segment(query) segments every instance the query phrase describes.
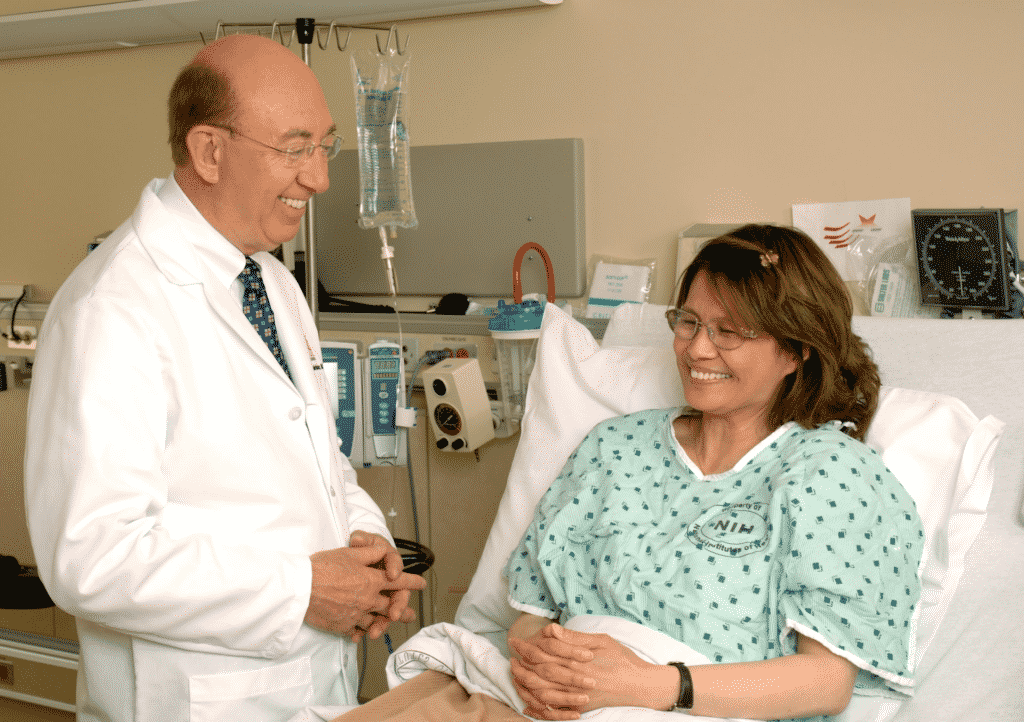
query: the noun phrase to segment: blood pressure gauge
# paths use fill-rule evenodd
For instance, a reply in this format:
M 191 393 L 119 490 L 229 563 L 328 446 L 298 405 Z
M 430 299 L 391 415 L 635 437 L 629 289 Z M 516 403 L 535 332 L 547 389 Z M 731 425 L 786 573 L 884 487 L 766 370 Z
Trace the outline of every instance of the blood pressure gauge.
M 458 435 L 462 428 L 462 421 L 461 416 L 458 410 L 452 406 L 446 403 L 440 403 L 435 408 L 433 414 L 435 423 L 440 430 L 447 435 L 454 436 Z M 440 382 L 435 381 L 435 385 Z
M 448 452 L 472 452 L 494 438 L 493 415 L 478 360 L 474 358 L 447 359 L 424 371 L 422 376 L 430 423 L 434 433 L 438 450 Z
M 960 309 L 968 308 L 992 311 L 1006 311 L 1010 305 L 1010 282 L 1008 259 L 1016 258 L 1016 249 L 1008 246 L 1009 237 L 1002 209 L 964 209 L 932 210 L 916 209 L 912 211 L 923 304 Z M 1016 228 L 1014 224 L 1012 236 L 1015 245 Z

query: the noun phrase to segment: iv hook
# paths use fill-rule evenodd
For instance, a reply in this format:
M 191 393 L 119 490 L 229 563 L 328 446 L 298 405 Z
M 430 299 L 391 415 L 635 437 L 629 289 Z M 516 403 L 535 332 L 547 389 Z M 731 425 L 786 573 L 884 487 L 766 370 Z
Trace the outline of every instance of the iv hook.
M 336 21 L 332 21 L 327 30 L 326 36 L 322 36 L 318 27 L 316 31 L 318 44 L 321 50 L 326 50 L 329 43 L 332 32 L 335 34 L 335 38 L 339 51 L 344 51 L 348 45 L 352 35 L 352 30 L 349 28 L 345 42 L 343 46 L 340 39 L 341 27 L 336 25 Z
M 400 43 L 400 39 L 397 25 L 392 25 L 389 30 L 387 40 L 383 47 L 381 45 L 379 35 L 376 38 L 378 53 L 382 55 L 388 54 L 391 44 L 392 36 L 395 40 L 395 52 L 400 55 L 404 55 L 407 51 L 409 42 L 409 35 L 407 34 L 404 48 Z
M 290 35 L 286 38 L 281 23 L 275 20 L 272 24 L 268 25 L 262 24 L 256 25 L 234 24 L 227 24 L 222 21 L 218 23 L 213 42 L 229 35 L 228 28 L 254 28 L 255 32 L 253 34 L 275 40 L 285 47 L 290 47 L 296 35 L 295 27 L 292 27 Z M 201 41 L 205 45 L 209 44 L 201 30 L 199 33 Z M 269 35 L 263 36 L 262 28 L 269 28 Z M 236 34 L 245 32 L 245 30 L 236 30 Z
M 286 42 L 284 32 L 281 25 L 276 19 L 272 24 L 269 37 L 272 40 L 276 38 L 281 45 L 285 47 L 290 47 L 292 42 L 296 36 L 296 28 L 293 26 Z

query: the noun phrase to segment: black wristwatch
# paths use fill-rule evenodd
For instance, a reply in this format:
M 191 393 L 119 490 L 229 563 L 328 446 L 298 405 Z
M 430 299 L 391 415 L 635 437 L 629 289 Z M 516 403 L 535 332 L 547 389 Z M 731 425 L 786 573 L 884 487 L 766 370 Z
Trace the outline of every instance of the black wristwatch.
M 669 662 L 668 664 L 677 668 L 680 675 L 680 689 L 677 701 L 671 710 L 682 709 L 688 710 L 693 708 L 693 687 L 691 673 L 683 662 Z

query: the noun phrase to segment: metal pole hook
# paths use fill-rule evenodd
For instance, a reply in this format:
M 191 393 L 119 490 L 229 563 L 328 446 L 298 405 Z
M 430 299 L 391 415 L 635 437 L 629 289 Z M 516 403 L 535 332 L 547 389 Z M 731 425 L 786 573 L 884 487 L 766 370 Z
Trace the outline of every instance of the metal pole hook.
M 290 47 L 291 43 L 295 38 L 296 33 L 294 25 L 291 28 L 291 32 L 287 42 L 285 42 L 283 32 L 281 28 L 281 25 L 276 19 L 272 25 L 269 38 L 273 40 L 276 33 L 276 35 L 280 44 L 286 47 Z
M 250 33 L 263 37 L 267 37 L 272 40 L 276 40 L 285 47 L 289 47 L 295 38 L 295 30 L 293 26 L 290 34 L 286 40 L 280 23 L 275 20 L 270 26 L 265 25 L 225 23 L 222 21 L 218 22 L 217 29 L 213 41 L 226 37 L 229 33 L 229 28 L 236 28 L 235 34 L 243 34 L 247 31 L 243 28 L 250 28 Z M 204 45 L 208 44 L 204 34 L 200 31 L 200 38 Z M 269 34 L 264 36 L 263 29 L 269 27 Z
M 404 55 L 407 50 L 409 42 L 409 35 L 407 34 L 404 48 L 400 43 L 400 39 L 397 25 L 392 25 L 389 31 L 386 43 L 382 49 L 378 34 L 376 40 L 379 54 L 384 55 L 389 53 L 392 37 L 395 37 L 395 52 L 400 55 Z
M 352 30 L 349 28 L 344 45 L 341 44 L 340 36 L 341 26 L 337 26 L 335 21 L 332 21 L 329 26 L 325 35 L 321 35 L 319 26 L 316 31 L 318 44 L 321 50 L 326 50 L 329 43 L 332 32 L 334 33 L 339 52 L 344 51 L 348 45 L 352 35 Z

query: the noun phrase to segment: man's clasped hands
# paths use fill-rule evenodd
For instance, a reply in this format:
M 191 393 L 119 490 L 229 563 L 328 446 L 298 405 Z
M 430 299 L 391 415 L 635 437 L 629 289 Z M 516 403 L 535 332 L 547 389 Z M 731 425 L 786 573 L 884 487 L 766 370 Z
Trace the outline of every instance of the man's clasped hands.
M 354 530 L 348 547 L 325 550 L 312 555 L 312 587 L 305 622 L 311 626 L 358 641 L 364 634 L 371 639 L 379 638 L 392 622 L 412 622 L 416 613 L 408 606 L 412 591 L 423 589 L 427 585 L 423 577 L 403 571 L 403 560 L 397 549 L 383 536 Z

